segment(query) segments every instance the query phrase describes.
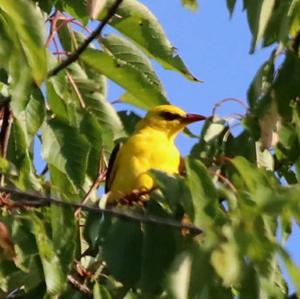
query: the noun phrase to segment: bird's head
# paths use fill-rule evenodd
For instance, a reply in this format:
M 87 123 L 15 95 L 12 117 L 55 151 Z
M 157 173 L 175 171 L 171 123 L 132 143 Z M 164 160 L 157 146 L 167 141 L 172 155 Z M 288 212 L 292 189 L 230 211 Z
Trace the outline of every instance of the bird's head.
M 164 132 L 171 138 L 175 138 L 177 134 L 185 128 L 189 124 L 198 121 L 207 119 L 206 117 L 201 115 L 187 113 L 181 109 L 175 106 L 171 105 L 159 105 L 149 111 L 143 119 L 139 123 L 137 128 L 138 130 L 143 128 L 150 127 Z

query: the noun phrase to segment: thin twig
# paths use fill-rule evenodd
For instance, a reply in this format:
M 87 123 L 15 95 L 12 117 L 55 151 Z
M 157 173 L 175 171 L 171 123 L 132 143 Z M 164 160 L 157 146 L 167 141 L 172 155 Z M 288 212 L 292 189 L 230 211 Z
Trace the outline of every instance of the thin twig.
M 76 84 L 76 83 L 73 78 L 71 74 L 68 71 L 67 73 L 67 78 L 69 81 L 74 90 L 74 91 L 77 96 L 78 97 L 81 108 L 84 109 L 86 108 L 86 105 L 82 96 L 79 89 Z
M 19 203 L 33 207 L 50 206 L 48 205 L 55 204 L 64 207 L 69 207 L 75 209 L 81 208 L 83 210 L 94 213 L 100 214 L 104 214 L 109 216 L 136 222 L 153 224 L 165 226 L 176 229 L 188 229 L 192 234 L 197 235 L 203 232 L 200 228 L 192 224 L 187 224 L 176 221 L 171 219 L 150 215 L 121 211 L 114 208 L 110 209 L 97 207 L 75 203 L 60 200 L 52 198 L 24 192 L 15 189 L 9 188 L 0 187 L 0 192 L 7 192 L 12 194 L 19 198 Z M 21 197 L 25 198 L 25 200 L 20 200 Z
M 216 171 L 212 171 L 212 175 L 214 175 L 225 184 L 234 192 L 236 193 L 237 191 L 236 187 L 233 184 L 229 179 Z
M 73 53 L 68 56 L 68 58 L 58 65 L 51 70 L 50 70 L 48 74 L 48 78 L 53 76 L 77 60 L 82 53 L 95 38 L 99 35 L 100 35 L 103 29 L 113 16 L 122 2 L 124 1 L 122 0 L 116 0 L 115 2 L 108 11 L 107 15 L 104 17 L 101 23 L 81 45 L 80 47 L 76 49 Z
M 2 107 L 3 109 L 3 113 L 2 126 L 0 135 L 1 149 L 1 157 L 5 159 L 7 155 L 8 144 L 9 140 L 12 123 L 13 122 L 13 118 L 8 102 L 6 105 Z M 1 174 L 0 177 L 0 186 L 3 186 L 4 184 L 4 178 L 5 178 L 4 174 Z
M 73 276 L 69 275 L 67 277 L 69 283 L 73 285 L 74 287 L 80 291 L 81 291 L 86 294 L 91 295 L 92 295 L 92 293 L 90 289 L 85 285 L 84 285 L 75 279 Z
M 247 106 L 242 100 L 234 98 L 227 98 L 223 99 L 215 104 L 212 110 L 212 115 L 214 116 L 216 114 L 216 110 L 225 103 L 228 102 L 235 102 L 239 104 L 245 109 L 247 110 L 248 108 Z
M 91 195 L 98 187 L 100 183 L 105 181 L 106 175 L 106 170 L 100 173 L 99 173 L 96 179 L 93 183 L 88 191 L 83 198 L 82 203 L 84 206 L 87 203 Z M 77 209 L 75 212 L 75 217 L 78 217 L 80 213 L 81 209 Z
M 99 160 L 98 171 L 97 176 L 95 180 L 88 191 L 83 198 L 81 202 L 82 204 L 86 204 L 88 201 L 92 193 L 97 189 L 100 184 L 101 183 L 105 181 L 107 172 L 107 164 L 105 160 L 105 157 L 102 149 L 99 156 Z M 75 217 L 78 217 L 80 214 L 81 209 L 77 209 L 75 212 Z

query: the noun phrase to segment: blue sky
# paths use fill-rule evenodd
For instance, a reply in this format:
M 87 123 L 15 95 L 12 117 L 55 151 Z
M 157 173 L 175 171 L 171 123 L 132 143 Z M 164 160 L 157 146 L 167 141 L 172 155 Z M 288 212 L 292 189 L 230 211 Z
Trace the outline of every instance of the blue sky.
M 158 64 L 154 63 L 155 68 L 167 92 L 170 102 L 181 107 L 188 112 L 210 115 L 214 104 L 225 98 L 238 98 L 246 103 L 248 87 L 260 65 L 268 58 L 271 49 L 258 49 L 253 56 L 249 54 L 251 38 L 246 16 L 239 1 L 232 18 L 230 18 L 226 8 L 226 1 L 213 0 L 205 1 L 200 1 L 200 8 L 195 12 L 188 11 L 182 7 L 179 0 L 143 0 L 142 2 L 149 7 L 159 20 L 167 35 L 190 70 L 197 77 L 205 82 L 201 84 L 192 82 L 187 80 L 178 73 L 162 69 Z M 296 244 L 300 244 L 299 229 L 294 225 L 294 231 L 287 245 L 288 251 L 300 267 L 300 252 Z M 218 110 L 220 115 L 224 116 L 234 113 L 244 113 L 239 104 L 227 103 Z M 188 153 L 194 141 L 182 135 L 176 141 L 183 155 Z M 117 99 L 122 90 L 111 83 L 109 96 L 111 100 Z M 200 124 L 194 124 L 191 129 L 195 133 L 199 133 L 201 128 Z M 288 281 L 291 287 L 290 278 Z

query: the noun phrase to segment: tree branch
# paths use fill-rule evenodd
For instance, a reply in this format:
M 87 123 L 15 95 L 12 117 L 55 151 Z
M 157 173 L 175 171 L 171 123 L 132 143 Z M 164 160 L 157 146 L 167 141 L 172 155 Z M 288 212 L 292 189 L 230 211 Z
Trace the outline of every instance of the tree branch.
M 118 8 L 123 1 L 124 0 L 116 0 L 109 10 L 108 10 L 107 14 L 99 25 L 83 43 L 72 53 L 68 56 L 68 58 L 48 72 L 48 78 L 49 78 L 55 75 L 63 69 L 65 68 L 77 60 L 82 53 L 88 46 L 97 36 L 101 34 L 102 31 L 106 25 L 110 20 L 116 12 Z
M 166 226 L 172 228 L 181 230 L 184 229 L 189 230 L 191 234 L 196 235 L 201 234 L 203 231 L 198 227 L 192 224 L 186 223 L 182 223 L 174 220 L 156 216 L 152 215 L 148 215 L 135 213 L 130 212 L 120 211 L 115 208 L 110 209 L 104 208 L 100 208 L 92 206 L 68 202 L 48 197 L 41 196 L 20 191 L 15 189 L 0 187 L 0 192 L 6 192 L 16 196 L 18 203 L 16 206 L 18 208 L 26 206 L 36 207 L 47 206 L 54 204 L 64 207 L 70 207 L 74 209 L 81 209 L 89 212 L 108 215 L 109 216 L 127 220 L 132 221 L 143 223 L 148 223 L 158 225 Z M 12 204 L 11 207 L 15 207 Z M 19 199 L 24 198 L 26 199 Z

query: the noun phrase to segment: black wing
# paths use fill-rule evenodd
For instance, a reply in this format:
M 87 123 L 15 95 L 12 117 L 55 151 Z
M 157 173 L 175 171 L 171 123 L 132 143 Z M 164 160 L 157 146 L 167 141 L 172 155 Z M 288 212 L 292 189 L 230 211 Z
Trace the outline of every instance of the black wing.
M 120 149 L 122 145 L 122 143 L 117 143 L 119 144 L 116 144 L 110 156 L 108 166 L 106 177 L 105 188 L 105 192 L 106 194 L 109 190 L 110 191 L 111 184 L 113 179 L 114 173 L 113 168 L 114 170 L 114 162 L 115 162 Z

